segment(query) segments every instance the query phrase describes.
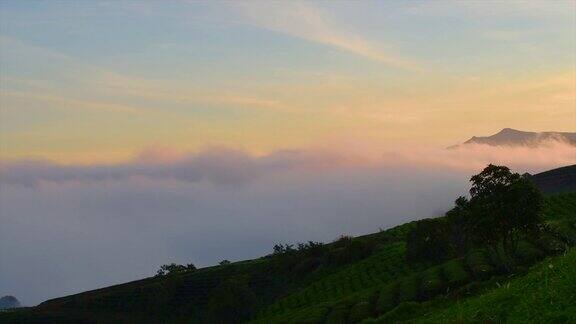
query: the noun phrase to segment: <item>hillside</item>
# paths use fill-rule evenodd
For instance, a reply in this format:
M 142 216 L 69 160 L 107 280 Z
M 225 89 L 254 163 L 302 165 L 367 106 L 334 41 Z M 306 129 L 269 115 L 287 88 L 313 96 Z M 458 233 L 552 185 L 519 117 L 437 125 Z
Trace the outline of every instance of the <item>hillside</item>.
M 492 288 L 509 287 L 510 275 L 499 272 L 494 261 L 484 251 L 476 251 L 461 259 L 455 259 L 433 267 L 409 270 L 383 284 L 374 280 L 365 289 L 348 292 L 346 296 L 331 302 L 309 300 L 307 306 L 300 306 L 293 302 L 284 302 L 285 307 L 264 313 L 255 322 L 262 323 L 356 323 L 368 318 L 380 318 L 377 323 L 387 323 L 406 320 L 420 314 L 425 314 L 417 321 L 425 321 L 433 315 L 438 317 L 433 322 L 445 322 L 441 317 L 459 315 L 461 305 L 458 301 L 467 296 L 478 296 Z M 549 196 L 546 202 L 546 217 L 548 224 L 556 228 L 569 240 L 576 243 L 576 193 Z M 526 243 L 518 256 L 523 264 L 528 265 L 550 252 L 544 244 Z M 542 276 L 540 272 L 532 273 L 548 264 L 544 260 L 544 266 L 540 265 L 520 273 L 515 274 L 512 278 L 528 276 L 522 281 L 537 286 L 537 290 L 542 289 L 534 279 Z M 573 250 L 569 259 L 561 256 L 554 259 L 566 269 L 576 266 Z M 564 271 L 559 274 L 562 283 L 573 282 L 576 278 L 573 271 Z M 576 295 L 565 293 L 567 299 L 557 307 L 576 302 Z M 518 315 L 506 313 L 506 305 L 499 308 L 502 313 L 499 317 Z M 393 264 L 401 263 L 402 259 L 389 260 Z M 555 311 L 545 306 L 539 305 L 548 312 Z M 467 316 L 477 316 L 471 309 Z M 434 314 L 444 310 L 448 315 Z M 519 299 L 522 293 L 509 298 Z M 288 301 L 294 298 L 293 295 L 284 299 Z M 566 310 L 572 316 L 576 316 L 571 310 Z M 322 291 L 316 291 L 316 295 L 321 295 Z M 496 296 L 500 296 L 500 292 L 493 292 Z M 573 291 L 564 287 L 559 287 L 565 290 Z M 483 302 L 486 297 L 479 296 Z M 353 276 L 347 279 L 353 282 Z M 469 305 L 476 305 L 472 300 Z M 355 276 L 361 276 L 360 271 Z
M 437 301 L 436 305 L 432 304 L 427 310 L 423 307 L 418 310 L 411 321 L 418 323 L 491 322 L 510 322 L 525 323 L 529 322 L 542 323 L 576 323 L 576 291 L 574 287 L 576 276 L 576 250 L 572 249 L 564 255 L 549 258 L 531 268 L 525 276 L 519 276 L 503 284 L 491 283 L 485 287 L 486 293 L 464 300 L 457 304 L 442 300 Z M 413 316 L 406 316 L 406 319 Z
M 472 144 L 484 144 L 494 146 L 527 146 L 536 147 L 551 141 L 557 141 L 576 146 L 576 133 L 570 132 L 530 132 L 517 130 L 509 128 L 504 128 L 499 132 L 490 136 L 475 136 L 463 143 L 463 145 Z M 455 149 L 456 146 L 450 147 Z
M 537 239 L 522 241 L 515 257 L 520 269 L 512 274 L 502 272 L 500 264 L 489 256 L 485 249 L 473 249 L 461 257 L 450 259 L 434 264 L 409 264 L 405 256 L 408 236 L 419 222 L 413 222 L 376 233 L 355 238 L 345 237 L 325 245 L 310 242 L 296 247 L 276 246 L 273 253 L 261 258 L 146 279 L 46 301 L 38 306 L 0 314 L 0 322 L 27 323 L 68 321 L 75 322 L 90 322 L 94 320 L 105 323 L 124 322 L 145 323 L 168 322 L 205 323 L 211 321 L 207 312 L 217 306 L 223 297 L 226 303 L 244 302 L 240 306 L 251 309 L 251 321 L 255 323 L 357 323 L 361 321 L 387 323 L 398 320 L 411 320 L 416 322 L 477 321 L 512 319 L 521 321 L 530 317 L 522 312 L 532 308 L 544 320 L 555 318 L 572 319 L 576 298 L 566 287 L 575 280 L 576 257 L 573 249 L 566 253 L 567 247 L 576 245 L 576 192 L 547 195 L 544 202 L 544 220 L 550 233 Z M 533 176 L 548 179 L 555 175 L 564 174 L 564 168 Z M 240 301 L 225 294 L 230 291 L 236 291 L 246 296 Z M 551 300 L 555 306 L 546 306 Z
M 550 193 L 567 192 L 576 191 L 576 165 L 573 165 L 555 169 L 530 176 L 531 179 L 539 189 L 546 193 Z

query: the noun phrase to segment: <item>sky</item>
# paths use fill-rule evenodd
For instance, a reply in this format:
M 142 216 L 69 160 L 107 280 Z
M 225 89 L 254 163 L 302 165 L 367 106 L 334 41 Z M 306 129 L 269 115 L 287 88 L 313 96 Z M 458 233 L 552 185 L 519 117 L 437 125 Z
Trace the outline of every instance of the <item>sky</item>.
M 331 2 L 325 1 L 279 2 L 111 1 L 4 1 L 0 4 L 1 114 L 1 159 L 41 158 L 63 163 L 119 162 L 131 158 L 145 146 L 163 145 L 194 152 L 208 145 L 234 146 L 258 154 L 288 147 L 302 147 L 346 137 L 388 144 L 423 142 L 445 145 L 476 135 L 488 135 L 506 127 L 537 131 L 550 130 L 574 130 L 576 27 L 574 1 L 423 1 Z
M 458 195 L 467 193 L 469 176 L 489 163 L 504 163 L 519 172 L 537 172 L 576 162 L 575 148 L 555 142 L 540 148 L 499 148 L 474 145 L 457 150 L 444 149 L 474 136 L 491 135 L 506 127 L 530 131 L 576 131 L 576 3 L 572 1 L 435 1 L 0 1 L 0 295 L 13 294 L 30 306 L 46 299 L 149 276 L 163 263 L 176 262 L 208 266 L 225 259 L 238 260 L 264 255 L 276 242 L 329 241 L 343 234 L 360 235 L 419 218 L 442 215 Z

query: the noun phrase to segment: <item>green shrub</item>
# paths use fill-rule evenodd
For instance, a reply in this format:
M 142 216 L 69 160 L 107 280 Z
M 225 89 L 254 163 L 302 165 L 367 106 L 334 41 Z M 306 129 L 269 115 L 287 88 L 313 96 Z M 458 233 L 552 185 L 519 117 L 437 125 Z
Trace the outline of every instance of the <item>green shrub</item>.
M 350 310 L 349 318 L 349 322 L 352 323 L 357 323 L 364 319 L 371 317 L 372 313 L 371 311 L 372 309 L 372 305 L 367 301 L 361 301 L 353 306 Z
M 463 261 L 460 259 L 455 259 L 446 263 L 442 266 L 442 270 L 443 274 L 446 279 L 446 285 L 450 288 L 454 288 L 459 287 L 467 283 L 471 280 L 470 276 L 464 267 Z
M 476 278 L 483 279 L 489 278 L 491 276 L 496 272 L 494 267 L 491 264 L 485 252 L 480 250 L 478 250 L 469 254 L 466 258 L 466 262 L 468 267 Z
M 560 238 L 564 241 L 572 245 L 576 244 L 576 230 L 572 225 L 570 220 L 563 220 L 556 223 L 551 224 L 552 229 L 557 235 Z
M 398 286 L 395 282 L 385 286 L 381 289 L 380 293 L 376 302 L 375 310 L 377 314 L 383 314 L 396 306 L 396 301 Z
M 369 319 L 365 319 L 360 322 L 360 324 L 375 324 L 379 323 L 377 319 L 373 318 L 367 318 Z
M 550 233 L 542 233 L 537 241 L 538 246 L 542 249 L 548 254 L 555 254 L 564 252 L 566 249 L 566 244 L 552 234 Z
M 475 294 L 479 291 L 485 287 L 485 286 L 482 282 L 478 281 L 473 281 L 455 290 L 454 293 L 457 296 L 466 297 L 464 296 L 469 296 Z
M 349 309 L 349 305 L 348 305 L 344 303 L 339 303 L 334 306 L 330 311 L 326 319 L 326 324 L 346 324 L 347 322 L 348 315 Z
M 418 298 L 418 294 L 420 279 L 418 275 L 411 275 L 400 280 L 398 290 L 398 301 L 399 303 L 411 301 L 416 301 Z
M 377 323 L 393 323 L 401 321 L 419 315 L 422 311 L 422 307 L 420 303 L 414 302 L 404 302 L 399 305 L 392 310 L 377 319 Z
M 544 254 L 540 250 L 530 243 L 525 241 L 520 241 L 517 248 L 516 253 L 516 257 L 519 258 L 522 264 L 531 264 L 540 259 L 544 257 Z
M 299 324 L 323 324 L 328 313 L 330 310 L 327 305 L 320 305 L 318 306 L 312 307 L 300 313 L 291 319 L 290 323 Z
M 423 297 L 428 299 L 433 297 L 445 290 L 446 287 L 441 277 L 440 267 L 432 267 L 422 273 L 421 290 Z

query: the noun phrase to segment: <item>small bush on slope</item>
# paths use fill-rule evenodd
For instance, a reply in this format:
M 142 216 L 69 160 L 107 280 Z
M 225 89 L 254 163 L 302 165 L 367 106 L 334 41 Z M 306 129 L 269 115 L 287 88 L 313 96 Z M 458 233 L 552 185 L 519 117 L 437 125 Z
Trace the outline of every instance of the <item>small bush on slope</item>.
M 423 272 L 422 277 L 421 288 L 421 292 L 422 298 L 427 299 L 431 298 L 435 296 L 440 293 L 444 292 L 446 289 L 446 285 L 441 276 L 441 267 L 436 266 L 429 269 Z
M 349 307 L 347 304 L 343 303 L 337 305 L 332 309 L 327 318 L 326 321 L 327 324 L 346 324 L 347 322 Z
M 524 264 L 532 264 L 537 261 L 544 257 L 543 252 L 530 243 L 525 241 L 520 241 L 516 253 L 516 257 Z
M 395 307 L 396 303 L 396 297 L 398 289 L 398 285 L 395 281 L 385 286 L 381 289 L 376 303 L 375 310 L 377 314 L 383 314 Z
M 463 261 L 460 259 L 454 259 L 444 264 L 442 267 L 443 274 L 447 281 L 447 286 L 450 288 L 454 288 L 459 287 L 466 283 L 470 281 L 471 279 L 470 275 L 466 271 L 464 267 Z
M 399 288 L 398 301 L 399 303 L 413 301 L 418 301 L 420 282 L 421 284 L 421 279 L 420 274 L 414 274 L 407 277 L 402 278 L 399 282 Z
M 486 253 L 482 250 L 478 250 L 473 252 L 466 257 L 466 263 L 468 267 L 477 279 L 485 279 L 489 277 L 494 274 L 495 270 L 490 261 Z
M 350 311 L 349 318 L 349 322 L 354 323 L 360 322 L 362 320 L 370 317 L 373 315 L 371 309 L 372 311 L 372 306 L 370 302 L 366 301 L 361 301 L 353 306 Z

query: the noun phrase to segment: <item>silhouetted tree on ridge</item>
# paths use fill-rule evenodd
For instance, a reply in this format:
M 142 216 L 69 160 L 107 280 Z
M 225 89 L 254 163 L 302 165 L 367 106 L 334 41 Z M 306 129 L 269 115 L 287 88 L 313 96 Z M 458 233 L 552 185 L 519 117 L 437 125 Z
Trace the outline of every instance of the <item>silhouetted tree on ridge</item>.
M 469 203 L 470 211 L 467 228 L 472 237 L 486 246 L 494 256 L 500 257 L 505 267 L 510 270 L 513 253 L 516 251 L 519 239 L 524 234 L 536 229 L 541 222 L 541 213 L 543 205 L 543 196 L 530 180 L 517 173 L 512 173 L 508 167 L 491 164 L 480 173 L 470 178 L 473 184 L 470 190 L 471 198 Z
M 512 173 L 508 167 L 489 164 L 481 173 L 471 177 L 470 199 L 459 197 L 455 202 L 455 207 L 447 213 L 444 219 L 426 219 L 417 222 L 415 228 L 408 234 L 406 257 L 408 262 L 412 264 L 432 262 L 437 263 L 455 256 L 463 256 L 471 247 L 486 248 L 491 254 L 492 258 L 509 271 L 514 267 L 514 256 L 520 239 L 530 233 L 538 233 L 541 222 L 540 216 L 543 205 L 543 198 L 542 194 L 529 179 L 517 173 Z

